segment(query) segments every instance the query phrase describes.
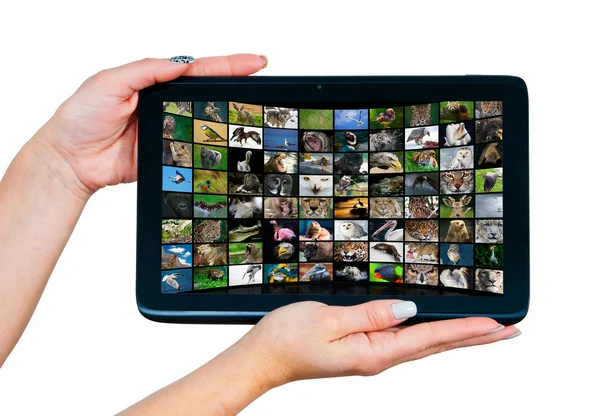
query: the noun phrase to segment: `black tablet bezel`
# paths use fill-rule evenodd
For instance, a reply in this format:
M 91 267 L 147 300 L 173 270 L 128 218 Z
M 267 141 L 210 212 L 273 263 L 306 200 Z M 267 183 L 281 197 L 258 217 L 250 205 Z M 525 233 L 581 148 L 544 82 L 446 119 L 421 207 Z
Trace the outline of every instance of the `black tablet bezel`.
M 349 305 L 384 298 L 395 298 L 416 301 L 419 313 L 417 321 L 467 316 L 491 316 L 504 323 L 513 323 L 522 319 L 527 312 L 529 300 L 529 241 L 528 94 L 524 81 L 516 76 L 466 76 L 394 77 L 184 77 L 168 83 L 156 85 L 141 92 L 139 104 L 137 254 L 137 280 L 136 289 L 138 306 L 142 314 L 150 319 L 166 322 L 254 323 L 268 312 L 283 305 L 304 300 L 314 300 L 336 305 Z M 508 140 L 504 141 L 504 219 L 505 258 L 504 277 L 504 296 L 411 296 L 409 290 L 407 295 L 311 295 L 295 294 L 291 295 L 186 293 L 175 295 L 160 294 L 160 259 L 161 237 L 159 224 L 161 219 L 161 204 L 162 146 L 159 142 L 162 118 L 162 101 L 201 101 L 208 99 L 219 101 L 262 102 L 361 102 L 365 105 L 377 102 L 435 102 L 458 99 L 468 101 L 494 100 L 503 101 L 503 126 Z

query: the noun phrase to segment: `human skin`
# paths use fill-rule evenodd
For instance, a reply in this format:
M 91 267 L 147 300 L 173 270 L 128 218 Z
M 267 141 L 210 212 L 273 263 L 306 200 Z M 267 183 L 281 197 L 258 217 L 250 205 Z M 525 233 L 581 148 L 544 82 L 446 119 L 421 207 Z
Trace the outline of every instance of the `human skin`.
M 51 118 L 23 147 L 9 166 L 0 184 L 0 271 L 0 366 L 4 363 L 28 324 L 48 280 L 89 198 L 101 188 L 137 180 L 137 115 L 138 91 L 157 82 L 165 82 L 183 75 L 201 76 L 220 75 L 247 76 L 266 66 L 266 60 L 258 55 L 243 54 L 224 57 L 204 58 L 189 64 L 173 63 L 166 59 L 146 59 L 116 68 L 102 71 L 86 80 L 78 90 L 62 104 Z M 516 336 L 520 333 L 514 326 L 503 327 L 490 318 L 471 318 L 423 324 L 405 328 L 398 327 L 415 309 L 408 313 L 409 304 L 387 299 L 350 307 L 335 307 L 313 302 L 301 302 L 278 309 L 263 319 L 238 342 L 205 365 L 126 410 L 122 414 L 162 415 L 167 414 L 235 414 L 268 390 L 295 380 L 356 374 L 372 375 L 398 364 L 454 348 L 484 344 Z M 21 262 L 19 244 L 24 239 L 31 241 L 30 252 L 36 262 Z M 401 319 L 392 312 L 404 309 Z

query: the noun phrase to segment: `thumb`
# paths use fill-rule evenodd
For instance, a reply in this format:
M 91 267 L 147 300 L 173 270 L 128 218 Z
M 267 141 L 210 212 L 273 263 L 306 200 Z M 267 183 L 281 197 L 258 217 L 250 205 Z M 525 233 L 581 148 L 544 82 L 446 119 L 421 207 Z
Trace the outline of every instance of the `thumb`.
M 102 71 L 90 78 L 84 85 L 90 88 L 93 88 L 104 95 L 114 96 L 126 100 L 130 98 L 134 93 L 150 86 L 156 83 L 169 81 L 177 78 L 182 75 L 190 68 L 193 58 L 189 57 L 190 61 L 173 61 L 169 59 L 165 59 L 147 58 L 124 65 Z
M 396 326 L 405 321 L 409 318 L 415 316 L 417 312 L 417 308 L 415 303 L 411 301 L 385 300 L 377 300 L 354 306 L 344 307 L 331 307 L 339 323 L 337 330 L 341 333 L 335 334 L 341 337 L 352 333 L 363 332 L 371 332 L 378 331 Z

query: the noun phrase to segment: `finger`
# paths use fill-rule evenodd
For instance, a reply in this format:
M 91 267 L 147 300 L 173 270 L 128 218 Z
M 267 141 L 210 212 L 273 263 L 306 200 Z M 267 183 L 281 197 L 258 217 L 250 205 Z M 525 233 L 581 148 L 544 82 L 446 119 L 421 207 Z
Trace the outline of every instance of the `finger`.
M 96 88 L 104 94 L 113 95 L 125 100 L 132 96 L 135 92 L 148 87 L 159 82 L 166 82 L 177 78 L 182 75 L 193 64 L 187 63 L 175 63 L 168 59 L 147 58 L 114 68 L 102 71 L 92 77 L 86 85 Z
M 247 76 L 259 71 L 267 66 L 267 62 L 266 57 L 252 54 L 238 54 L 234 55 L 202 58 L 194 61 L 183 74 L 187 76 Z
M 521 332 L 517 328 L 513 326 L 505 327 L 498 331 L 478 337 L 474 337 L 433 347 L 408 356 L 399 358 L 390 364 L 389 368 L 406 362 L 418 360 L 432 355 L 456 349 L 489 344 L 493 343 L 513 337 Z
M 487 334 L 494 333 L 492 331 L 500 332 L 499 329 L 504 328 L 493 319 L 482 317 L 471 317 L 465 318 L 424 323 L 407 328 L 394 334 L 395 339 L 394 346 L 388 353 L 391 360 L 393 360 L 397 357 L 403 357 L 413 355 L 429 349 L 434 349 L 443 345 L 483 336 Z
M 377 300 L 353 306 L 345 307 L 331 307 L 330 310 L 336 322 L 335 328 L 336 332 L 335 337 L 341 337 L 350 334 L 360 332 L 372 332 L 382 330 L 396 326 L 405 321 L 409 318 L 416 315 L 417 308 L 414 302 L 393 300 Z

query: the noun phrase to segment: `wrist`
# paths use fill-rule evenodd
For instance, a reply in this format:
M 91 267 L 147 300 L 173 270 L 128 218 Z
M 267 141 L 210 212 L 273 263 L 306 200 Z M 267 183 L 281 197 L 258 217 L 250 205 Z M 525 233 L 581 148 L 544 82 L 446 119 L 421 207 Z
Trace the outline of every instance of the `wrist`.
M 73 157 L 67 153 L 57 144 L 60 140 L 60 135 L 55 118 L 53 116 L 29 141 L 24 148 L 29 150 L 36 168 L 32 172 L 32 179 L 41 189 L 62 194 L 61 196 L 65 196 L 72 197 L 85 203 L 89 199 L 93 192 L 81 182 L 72 165 Z

